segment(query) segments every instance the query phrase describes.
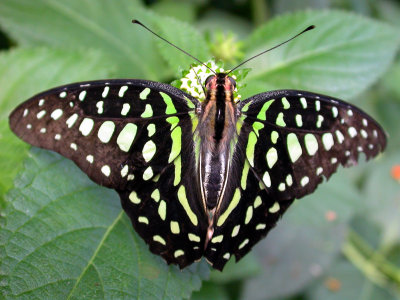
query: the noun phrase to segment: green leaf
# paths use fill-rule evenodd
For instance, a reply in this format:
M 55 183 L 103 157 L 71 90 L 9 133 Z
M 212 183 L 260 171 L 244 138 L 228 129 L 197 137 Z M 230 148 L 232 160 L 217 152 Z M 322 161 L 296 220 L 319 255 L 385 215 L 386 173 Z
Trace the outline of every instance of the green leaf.
M 389 23 L 398 27 L 400 26 L 400 4 L 397 2 L 392 1 L 388 0 L 382 0 L 380 1 L 376 1 L 370 2 L 370 5 L 374 7 L 373 8 L 375 13 L 379 18 L 384 20 Z
M 388 157 L 384 157 L 376 166 L 373 171 L 369 173 L 364 185 L 363 192 L 365 199 L 365 203 L 366 209 L 364 213 L 371 220 L 379 224 L 384 234 L 383 239 L 383 243 L 386 245 L 390 245 L 394 243 L 400 243 L 400 220 L 399 216 L 400 182 L 392 177 L 392 168 L 396 166 L 400 167 L 400 153 L 398 152 Z
M 223 300 L 227 300 L 231 299 L 228 295 L 227 293 L 222 287 L 211 282 L 204 282 L 204 283 L 200 291 L 196 292 L 195 291 L 192 295 L 191 300 L 205 300 L 214 299 Z
M 184 22 L 166 17 L 157 21 L 158 28 L 161 36 L 203 62 L 207 61 L 211 56 L 205 40 L 195 28 Z M 158 41 L 157 45 L 162 55 L 176 75 L 179 75 L 182 67 L 184 68 L 190 66 L 190 64 L 197 63 L 194 59 L 185 54 L 163 41 Z
M 2 297 L 10 298 L 89 299 L 99 298 L 172 299 L 188 298 L 193 290 L 199 290 L 202 280 L 208 276 L 209 269 L 204 262 L 195 264 L 182 271 L 175 266 L 169 266 L 158 256 L 151 254 L 143 240 L 134 232 L 130 221 L 121 208 L 117 194 L 111 190 L 97 186 L 88 179 L 72 162 L 62 158 L 57 154 L 35 148 L 30 153 L 30 157 L 25 163 L 25 170 L 17 179 L 16 186 L 7 197 L 9 203 L 2 220 L 3 225 L 0 231 L 0 267 L 2 271 L 0 279 Z
M 398 83 L 400 82 L 400 63 L 398 60 L 390 69 L 389 71 L 383 79 L 382 81 L 383 85 L 388 91 L 389 92 L 396 96 L 392 99 L 390 100 L 394 100 L 399 103 L 400 103 L 400 87 Z
M 253 252 L 251 252 L 238 262 L 233 259 L 229 260 L 224 268 L 223 272 L 218 271 L 214 270 L 211 273 L 211 280 L 216 283 L 228 283 L 243 280 L 256 276 L 261 272 L 261 268 L 258 261 Z
M 21 45 L 26 46 L 46 45 L 66 49 L 96 49 L 107 55 L 102 64 L 113 62 L 117 68 L 116 75 L 126 77 L 142 77 L 156 80 L 162 77 L 162 63 L 154 43 L 154 37 L 138 26 L 134 26 L 130 21 L 134 18 L 138 18 L 150 26 L 153 20 L 160 18 L 143 9 L 140 1 L 122 0 L 117 2 L 105 0 L 90 1 L 72 0 L 67 1 L 55 0 L 38 0 L 34 2 L 27 0 L 16 1 L 12 0 L 5 0 L 0 2 L 0 23 L 6 32 Z
M 5 207 L 4 196 L 9 189 L 13 187 L 13 182 L 14 178 L 18 172 L 22 169 L 22 162 L 25 157 L 30 146 L 26 144 L 15 138 L 14 134 L 9 130 L 8 122 L 7 118 L 0 121 L 0 165 L 0 211 Z
M 361 202 L 360 198 L 345 176 L 336 176 L 322 186 L 313 194 L 294 203 L 288 210 L 276 227 L 264 240 L 255 247 L 253 251 L 257 255 L 262 272 L 258 277 L 248 280 L 244 289 L 244 299 L 273 299 L 290 295 L 303 289 L 327 269 L 338 255 L 345 240 L 345 232 L 351 217 L 353 216 Z
M 244 38 L 248 36 L 251 32 L 251 26 L 250 22 L 231 14 L 221 10 L 213 9 L 211 6 L 202 16 L 200 20 L 197 23 L 197 27 L 204 32 L 208 32 L 211 36 L 217 32 L 223 32 L 226 34 L 233 33 L 239 37 Z
M 273 7 L 276 14 L 281 14 L 296 11 L 308 9 L 325 9 L 329 8 L 330 4 L 331 1 L 327 0 L 305 0 L 301 1 L 283 0 L 274 0 L 273 3 Z
M 79 81 L 104 78 L 109 76 L 113 68 L 111 63 L 104 63 L 104 56 L 98 52 L 93 50 L 79 51 L 68 51 L 44 48 L 22 48 L 0 53 L 0 118 L 8 119 L 8 115 L 17 105 L 35 94 L 56 86 Z
M 347 13 L 335 11 L 309 11 L 278 17 L 257 30 L 244 42 L 248 58 L 249 57 L 276 45 L 311 25 L 316 25 L 316 28 L 293 41 L 254 60 L 246 66 L 254 68 L 247 78 L 248 84 L 246 96 L 274 89 L 300 89 L 323 93 L 347 99 L 355 96 L 365 89 L 380 77 L 390 64 L 398 48 L 400 40 L 398 32 L 388 25 L 362 17 Z
M 392 299 L 399 299 L 385 289 L 379 288 L 363 276 L 363 274 L 347 261 L 342 260 L 332 266 L 322 279 L 317 282 L 310 291 L 308 299 L 313 300 L 332 300 L 355 299 L 391 300 Z
M 160 15 L 173 17 L 174 18 L 186 22 L 194 22 L 196 15 L 196 3 L 190 2 L 183 0 L 179 1 L 165 1 L 155 2 L 151 7 L 152 10 Z

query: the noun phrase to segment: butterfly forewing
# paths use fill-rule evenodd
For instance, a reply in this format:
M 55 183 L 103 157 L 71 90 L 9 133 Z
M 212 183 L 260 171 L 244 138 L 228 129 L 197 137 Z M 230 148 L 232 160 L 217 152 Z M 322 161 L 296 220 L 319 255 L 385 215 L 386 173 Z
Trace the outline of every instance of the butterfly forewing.
M 215 268 L 221 269 L 233 254 L 238 260 L 245 255 L 276 223 L 280 217 L 295 199 L 313 192 L 324 177 L 329 178 L 339 165 L 348 166 L 356 163 L 361 152 L 368 159 L 383 151 L 386 145 L 386 138 L 382 129 L 374 120 L 354 106 L 334 98 L 307 92 L 286 90 L 260 94 L 240 102 L 238 109 L 242 112 L 237 125 L 239 135 L 233 158 L 232 174 L 237 174 L 229 178 L 229 187 L 215 215 L 213 238 L 208 245 L 205 255 Z
M 78 83 L 53 89 L 35 96 L 18 107 L 10 117 L 10 127 L 17 135 L 30 144 L 55 151 L 72 160 L 93 180 L 102 185 L 115 189 L 119 192 L 123 206 L 137 231 L 146 241 L 153 252 L 161 255 L 170 263 L 175 263 L 183 267 L 202 256 L 206 225 L 206 217 L 199 198 L 198 185 L 193 171 L 194 161 L 192 132 L 196 129 L 192 123 L 193 113 L 198 101 L 185 93 L 168 85 L 149 81 L 135 80 L 109 80 Z
M 321 182 L 323 177 L 328 178 L 335 172 L 339 165 L 347 166 L 355 164 L 362 152 L 368 160 L 384 150 L 386 143 L 385 133 L 375 121 L 359 109 L 349 104 L 334 98 L 302 91 L 293 91 L 289 90 L 260 94 L 248 99 L 242 104 L 243 112 L 243 126 L 251 127 L 252 131 L 249 135 L 246 147 L 246 155 L 255 172 L 261 178 L 273 197 L 278 200 L 284 199 L 299 198 L 314 191 L 317 185 Z

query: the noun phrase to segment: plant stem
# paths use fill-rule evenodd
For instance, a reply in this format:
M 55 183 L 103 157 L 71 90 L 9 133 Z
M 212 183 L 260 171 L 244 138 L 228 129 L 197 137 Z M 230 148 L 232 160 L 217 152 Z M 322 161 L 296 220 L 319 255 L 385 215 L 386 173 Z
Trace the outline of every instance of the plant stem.
M 388 261 L 379 251 L 375 251 L 372 247 L 369 246 L 365 240 L 353 230 L 350 229 L 348 235 L 348 239 L 342 250 L 347 259 L 363 273 L 370 281 L 383 288 L 387 288 L 394 289 L 396 293 L 400 293 L 400 269 Z

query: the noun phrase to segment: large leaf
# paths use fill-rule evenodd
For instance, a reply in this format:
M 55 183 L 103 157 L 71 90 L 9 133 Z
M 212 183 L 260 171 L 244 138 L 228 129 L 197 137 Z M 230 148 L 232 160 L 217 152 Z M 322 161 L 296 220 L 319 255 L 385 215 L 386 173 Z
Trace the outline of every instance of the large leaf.
M 72 163 L 51 152 L 37 149 L 32 149 L 31 158 L 26 161 L 25 170 L 19 177 L 15 188 L 8 195 L 9 204 L 4 214 L 0 245 L 1 292 L 3 297 L 50 299 L 92 299 L 97 298 L 176 299 L 189 297 L 192 291 L 200 288 L 201 280 L 208 276 L 209 269 L 204 262 L 196 264 L 182 271 L 175 266 L 168 266 L 161 258 L 150 253 L 147 246 L 133 230 L 129 220 L 121 209 L 118 197 L 114 191 L 99 187 L 93 183 Z
M 103 63 L 104 57 L 97 52 L 93 51 L 80 51 L 68 52 L 60 50 L 51 50 L 43 48 L 37 49 L 19 49 L 0 53 L 0 158 L 0 207 L 3 207 L 3 196 L 6 191 L 12 187 L 14 177 L 21 168 L 23 159 L 26 155 L 28 145 L 17 139 L 9 129 L 8 124 L 8 116 L 11 110 L 16 107 L 19 103 L 27 99 L 35 94 L 52 87 L 70 82 L 107 77 L 112 69 L 111 64 Z
M 67 49 L 97 49 L 108 55 L 105 61 L 114 63 L 117 68 L 116 75 L 120 77 L 138 77 L 155 80 L 160 79 L 163 71 L 161 58 L 157 53 L 153 36 L 137 26 L 131 24 L 132 18 L 138 18 L 149 25 L 156 16 L 143 9 L 140 1 L 130 0 L 111 1 L 105 0 L 90 0 L 86 1 L 76 0 L 63 1 L 59 0 L 37 0 L 33 2 L 29 0 L 2 0 L 0 4 L 0 23 L 6 32 L 21 45 L 45 45 Z
M 345 233 L 350 219 L 360 206 L 361 200 L 347 178 L 336 176 L 326 184 L 321 186 L 315 194 L 297 201 L 287 212 L 274 230 L 260 244 L 255 247 L 254 251 L 258 257 L 262 272 L 258 277 L 251 279 L 246 283 L 244 291 L 244 299 L 272 299 L 290 295 L 303 289 L 313 280 L 324 272 L 338 255 L 345 240 Z
M 325 276 L 315 284 L 313 288 L 309 293 L 309 300 L 333 300 L 354 299 L 393 300 L 398 298 L 396 297 L 387 290 L 378 287 L 363 276 L 363 274 L 347 261 L 343 260 L 332 266 Z
M 366 209 L 364 213 L 371 220 L 380 225 L 384 233 L 383 240 L 384 244 L 389 245 L 400 242 L 400 182 L 392 177 L 392 168 L 400 166 L 400 153 L 398 152 L 391 156 L 381 160 L 379 165 L 369 174 L 364 186 L 363 192 L 365 197 Z
M 299 32 L 310 25 L 316 25 L 316 28 L 292 42 L 254 60 L 247 65 L 254 69 L 246 79 L 248 83 L 246 96 L 273 89 L 288 89 L 293 88 L 319 92 L 346 99 L 353 97 L 361 92 L 377 79 L 388 67 L 398 48 L 400 36 L 396 30 L 389 26 L 375 21 L 351 14 L 337 11 L 308 11 L 279 17 L 263 26 L 256 31 L 245 42 L 247 53 L 249 57 L 277 44 Z
M 36 94 L 45 90 L 60 85 L 80 81 L 105 78 L 109 76 L 114 66 L 109 62 L 103 60 L 106 58 L 97 51 L 70 51 L 42 48 L 28 48 L 20 49 L 0 53 L 0 119 L 7 118 L 10 111 L 23 101 Z
M 15 138 L 14 134 L 9 130 L 7 118 L 0 121 L 0 187 L 0 212 L 5 206 L 4 199 L 4 195 L 13 185 L 13 180 L 17 173 L 21 170 L 22 166 L 22 161 L 26 156 L 29 147 L 30 146 L 26 144 Z
M 172 42 L 201 61 L 207 61 L 211 55 L 203 37 L 196 29 L 191 27 L 187 23 L 166 17 L 157 21 L 160 34 L 161 35 L 168 40 Z M 192 63 L 197 63 L 194 59 L 176 49 L 163 41 L 158 41 L 158 46 L 162 55 L 164 57 L 176 74 L 180 74 L 180 69 L 183 66 L 188 66 Z

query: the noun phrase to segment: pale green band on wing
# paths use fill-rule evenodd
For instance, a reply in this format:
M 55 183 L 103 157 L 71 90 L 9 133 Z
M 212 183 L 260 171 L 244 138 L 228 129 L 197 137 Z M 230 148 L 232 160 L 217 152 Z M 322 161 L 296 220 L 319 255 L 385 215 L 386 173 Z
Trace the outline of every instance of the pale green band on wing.
M 189 218 L 192 223 L 196 226 L 198 225 L 198 221 L 197 217 L 193 211 L 192 210 L 188 202 L 188 199 L 187 199 L 185 187 L 182 185 L 181 185 L 178 190 L 178 199 L 180 203 L 184 209 Z
M 236 188 L 235 192 L 231 201 L 228 207 L 224 212 L 219 218 L 217 224 L 217 226 L 222 226 L 231 213 L 238 204 L 241 196 L 241 193 L 239 188 Z

